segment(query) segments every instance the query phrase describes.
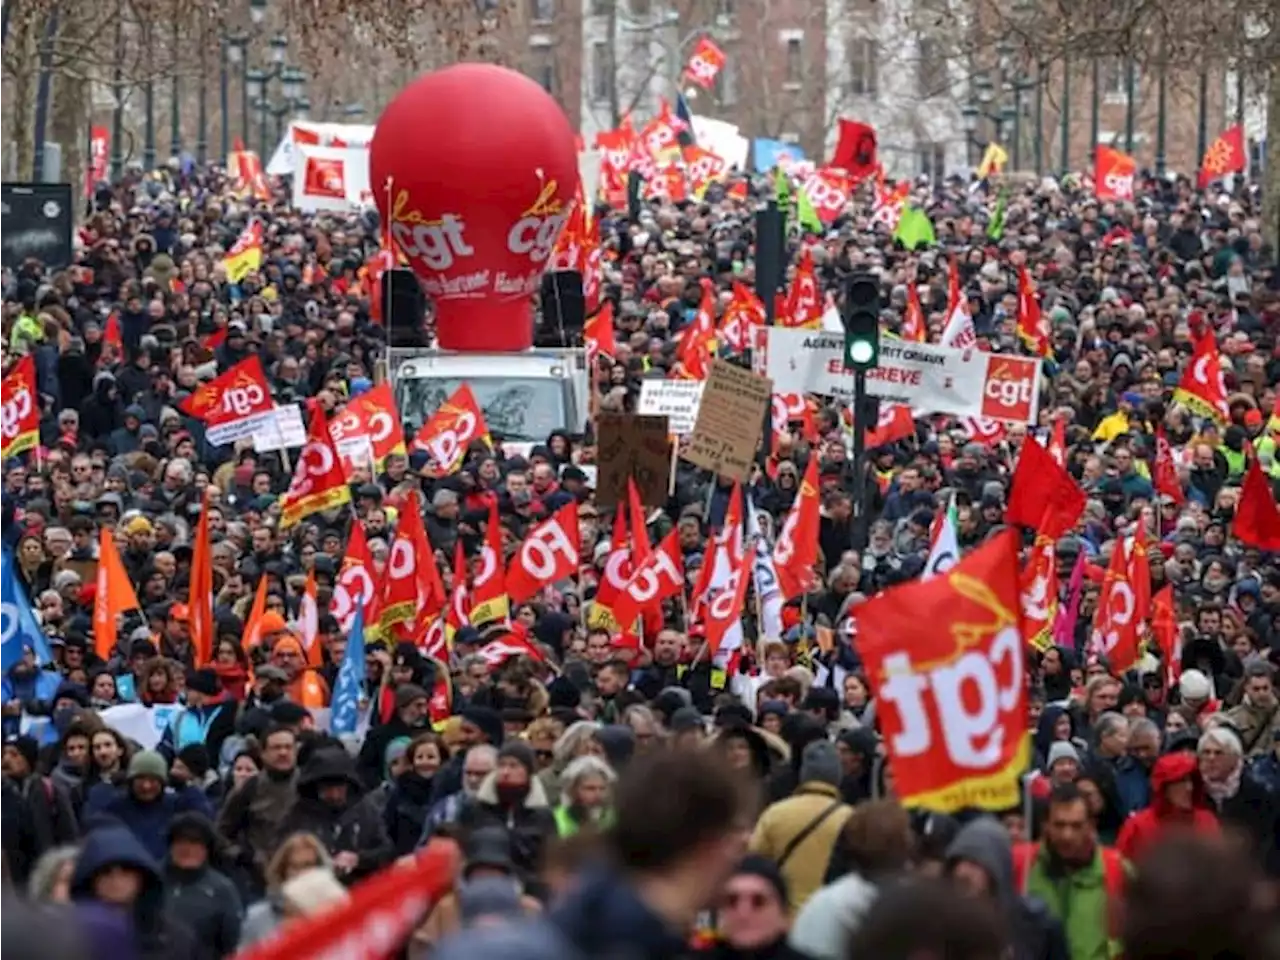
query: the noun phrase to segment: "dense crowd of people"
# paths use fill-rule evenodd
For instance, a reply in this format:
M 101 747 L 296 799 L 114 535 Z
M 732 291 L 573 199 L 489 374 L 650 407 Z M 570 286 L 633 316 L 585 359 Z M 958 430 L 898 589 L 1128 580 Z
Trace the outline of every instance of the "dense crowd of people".
M 414 960 L 592 957 L 1057 959 L 1280 956 L 1275 918 L 1280 899 L 1280 563 L 1234 536 L 1232 520 L 1251 446 L 1273 482 L 1279 478 L 1280 276 L 1249 184 L 1198 191 L 1185 178 L 1140 176 L 1134 203 L 1097 202 L 1085 177 L 1016 184 L 1003 194 L 1003 235 L 988 237 L 997 195 L 958 179 L 912 186 L 935 226 L 938 245 L 911 253 L 892 241 L 863 191 L 823 236 L 803 236 L 826 290 L 857 268 L 881 278 L 887 332 L 898 330 L 914 283 L 934 340 L 945 323 L 948 259 L 954 256 L 982 349 L 1016 352 L 1017 267 L 1028 267 L 1053 326 L 1038 422 L 984 434 L 955 419 L 919 413 L 914 436 L 871 450 L 868 479 L 854 476 L 841 409 L 820 397 L 811 426 L 793 422 L 743 490 L 771 532 L 780 529 L 814 457 L 822 480 L 818 573 L 812 592 L 784 609 L 782 635 L 767 635 L 752 603 L 743 612 L 744 642 L 729 675 L 703 655 L 683 602 L 670 602 L 638 646 L 588 616 L 609 550 L 614 510 L 597 506 L 590 482 L 595 437 L 560 431 L 522 457 L 475 444 L 458 473 L 439 478 L 416 449 L 353 481 L 351 503 L 281 531 L 278 501 L 291 480 L 283 458 L 244 441 L 216 447 L 178 404 L 203 381 L 256 353 L 277 399 L 334 414 L 377 379 L 387 334 L 371 317 L 366 262 L 379 246 L 375 219 L 294 213 L 281 186 L 269 202 L 244 197 L 215 168 L 137 173 L 98 191 L 75 237 L 75 264 L 58 270 L 30 261 L 4 274 L 4 362 L 34 356 L 41 417 L 39 447 L 3 462 L 3 538 L 53 655 L 42 664 L 30 649 L 3 676 L 3 867 L 7 894 L 5 943 L 78 958 L 227 957 L 348 900 L 350 887 L 441 836 L 461 845 L 461 872 L 402 948 Z M 1062 590 L 1079 554 L 1100 571 L 1121 536 L 1149 543 L 1152 590 L 1173 584 L 1183 670 L 1174 685 L 1155 648 L 1121 674 L 1088 644 L 1101 579 L 1088 576 L 1071 640 L 1030 652 L 1032 757 L 1018 804 L 998 813 L 943 814 L 900 804 L 852 617 L 866 597 L 922 573 L 935 517 L 953 502 L 962 550 L 1000 531 L 1019 449 L 1064 416 L 1069 469 L 1089 498 L 1082 521 L 1056 544 Z M 506 627 L 458 630 L 445 663 L 425 658 L 416 640 L 366 641 L 368 728 L 355 743 L 323 729 L 348 639 L 330 605 L 352 527 L 361 523 L 378 570 L 413 490 L 448 591 L 456 543 L 476 556 L 494 505 L 510 552 L 535 522 L 576 498 L 584 569 L 510 611 L 539 654 L 492 662 L 478 652 Z M 592 371 L 601 409 L 634 409 L 642 380 L 668 372 L 709 278 L 727 304 L 732 283 L 754 276 L 753 205 L 715 186 L 702 202 L 644 201 L 637 217 L 600 207 L 604 294 L 615 306 L 617 349 Z M 681 462 L 669 502 L 646 518 L 653 543 L 676 528 L 690 587 L 726 514 L 733 484 Z M 1224 360 L 1231 419 L 1219 425 L 1171 401 L 1196 323 L 1214 331 Z M 122 621 L 111 657 L 96 652 L 92 617 L 99 529 L 110 528 L 142 609 Z M 210 520 L 216 638 L 211 662 L 196 662 L 189 632 L 193 534 L 203 509 Z M 221 259 L 253 216 L 264 225 L 263 267 L 230 284 Z M 172 710 L 152 749 L 102 718 L 124 704 Z M 1152 480 L 1157 425 L 1173 449 L 1183 502 L 1157 497 Z M 299 637 L 307 574 L 314 573 L 322 664 L 309 665 Z M 269 588 L 257 646 L 243 643 L 252 601 L 264 577 Z M 853 502 L 864 481 L 873 518 L 865 548 L 856 542 Z M 450 715 L 432 718 L 441 670 L 451 675 Z

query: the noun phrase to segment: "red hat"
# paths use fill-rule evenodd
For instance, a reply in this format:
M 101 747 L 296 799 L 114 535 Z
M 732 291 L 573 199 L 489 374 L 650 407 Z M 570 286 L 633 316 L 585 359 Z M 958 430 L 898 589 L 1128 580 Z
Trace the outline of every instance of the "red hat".
M 1243 420 L 1244 424 L 1251 427 L 1260 426 L 1264 420 L 1262 414 L 1257 408 L 1251 408 L 1244 413 Z

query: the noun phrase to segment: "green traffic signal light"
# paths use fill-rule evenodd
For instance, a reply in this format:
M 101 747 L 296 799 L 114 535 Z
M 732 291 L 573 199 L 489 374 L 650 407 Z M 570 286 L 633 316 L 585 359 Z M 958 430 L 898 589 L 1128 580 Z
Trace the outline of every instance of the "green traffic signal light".
M 845 329 L 844 368 L 856 371 L 865 371 L 875 367 L 878 361 L 880 331 L 879 326 L 880 294 L 879 281 L 868 273 L 858 273 L 850 277 L 846 283 L 842 319 Z

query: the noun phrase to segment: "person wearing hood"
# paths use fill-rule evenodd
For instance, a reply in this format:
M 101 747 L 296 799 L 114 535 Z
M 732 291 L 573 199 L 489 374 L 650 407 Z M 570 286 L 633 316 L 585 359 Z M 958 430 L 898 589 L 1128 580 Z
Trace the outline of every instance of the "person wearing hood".
M 102 439 L 110 436 L 122 425 L 124 405 L 120 398 L 118 384 L 114 375 L 104 369 L 93 376 L 92 391 L 79 405 L 80 423 L 80 434 L 90 439 Z
M 864 726 L 842 732 L 837 739 L 836 748 L 841 764 L 840 794 L 846 803 L 855 805 L 869 799 L 871 795 L 871 775 L 876 755 L 878 740 L 874 729 Z
M 135 453 L 142 447 L 141 428 L 146 418 L 145 408 L 137 404 L 131 404 L 124 408 L 120 426 L 111 432 L 108 442 L 116 455 Z
M 370 730 L 366 736 L 359 755 L 358 770 L 366 789 L 373 790 L 385 781 L 384 760 L 387 747 L 394 740 L 401 738 L 411 739 L 429 728 L 430 695 L 426 689 L 414 683 L 406 683 L 395 688 L 395 714 L 390 721 Z
M 362 785 L 351 758 L 341 749 L 326 747 L 316 752 L 306 763 L 298 780 L 296 801 L 279 828 L 279 836 L 284 837 L 297 832 L 309 832 L 318 837 L 332 856 L 336 873 L 344 883 L 351 884 L 375 872 L 392 859 L 393 851 L 382 820 L 374 806 L 360 802 Z
M 154 860 L 159 861 L 165 857 L 167 834 L 174 819 L 184 812 L 198 812 L 212 820 L 213 810 L 203 790 L 193 785 L 188 785 L 176 790 L 168 787 L 169 777 L 168 763 L 162 755 L 154 751 L 141 750 L 130 759 L 124 785 L 118 787 L 105 783 L 99 783 L 91 789 L 84 811 L 86 822 L 98 814 L 104 814 L 115 818 L 131 831 Z
M 137 957 L 141 960 L 166 960 L 201 957 L 200 948 L 192 932 L 178 920 L 166 913 L 164 882 L 157 862 L 138 841 L 131 831 L 121 826 L 109 825 L 92 831 L 86 839 L 77 860 L 71 883 L 72 901 L 82 904 L 98 904 L 127 916 L 131 923 Z
M 1201 833 L 1217 834 L 1220 830 L 1218 820 L 1208 806 L 1203 783 L 1197 767 L 1197 759 L 1194 754 L 1182 751 L 1161 756 L 1156 762 L 1151 775 L 1152 800 L 1148 807 L 1130 816 L 1121 828 L 1116 846 L 1117 850 L 1132 862 L 1136 862 L 1160 838 L 1175 830 L 1190 830 Z
M 528 889 L 532 889 L 541 861 L 542 852 L 547 840 L 557 834 L 556 821 L 541 782 L 535 777 L 536 761 L 532 748 L 525 742 L 517 740 L 504 744 L 497 754 L 497 765 L 481 784 L 474 797 L 464 804 L 459 816 L 458 825 L 465 835 L 482 828 L 492 826 L 505 828 L 510 837 L 512 857 L 521 878 Z
M 186 813 L 175 817 L 168 832 L 168 854 L 164 865 L 166 912 L 193 932 L 206 957 L 218 958 L 227 957 L 237 950 L 240 938 L 241 920 L 241 901 L 234 884 L 215 867 L 218 840 L 212 822 L 200 813 Z
M 1069 951 L 1062 925 L 1049 911 L 1043 902 L 1034 897 L 1020 895 L 1014 886 L 1012 845 L 1007 831 L 997 820 L 985 816 L 972 821 L 960 830 L 946 852 L 946 874 L 963 895 L 977 900 L 986 899 L 993 901 L 1008 923 L 1012 950 L 1009 960 L 1069 960 Z
M 854 810 L 840 797 L 841 768 L 835 746 L 824 739 L 805 746 L 800 766 L 800 782 L 794 795 L 772 804 L 764 810 L 757 822 L 750 843 L 750 850 L 773 858 L 786 880 L 791 894 L 790 907 L 797 914 L 808 899 L 822 885 L 838 836 Z

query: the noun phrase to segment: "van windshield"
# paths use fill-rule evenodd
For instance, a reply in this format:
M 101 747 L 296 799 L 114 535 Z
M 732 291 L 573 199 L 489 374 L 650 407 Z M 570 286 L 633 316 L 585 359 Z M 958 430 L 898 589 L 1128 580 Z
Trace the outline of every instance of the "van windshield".
M 398 404 L 406 430 L 411 437 L 465 381 L 473 392 L 491 432 L 499 435 L 506 441 L 518 443 L 543 443 L 552 431 L 565 428 L 568 423 L 563 386 L 559 380 L 550 378 L 433 378 L 402 378 L 397 385 Z

